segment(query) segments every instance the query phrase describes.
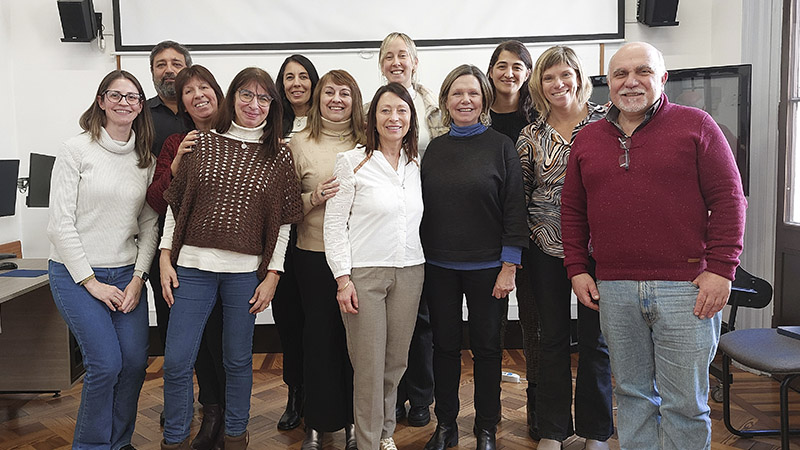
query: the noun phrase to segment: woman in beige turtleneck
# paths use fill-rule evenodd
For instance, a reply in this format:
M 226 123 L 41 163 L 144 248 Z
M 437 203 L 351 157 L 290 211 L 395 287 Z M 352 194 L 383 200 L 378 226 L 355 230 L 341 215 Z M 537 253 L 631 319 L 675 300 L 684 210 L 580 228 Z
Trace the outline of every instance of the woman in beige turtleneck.
M 364 121 L 360 88 L 351 75 L 344 70 L 333 70 L 323 76 L 315 88 L 306 128 L 293 137 L 290 145 L 301 185 L 304 219 L 298 226 L 297 250 L 294 261 L 305 318 L 303 338 L 304 354 L 304 380 L 305 392 L 304 415 L 307 434 L 301 449 L 321 449 L 323 432 L 331 432 L 346 428 L 347 450 L 356 449 L 353 418 L 352 368 L 348 359 L 344 329 L 336 298 L 337 284 L 326 262 L 323 240 L 323 220 L 326 201 L 336 195 L 338 184 L 332 174 L 337 153 L 349 150 L 365 142 Z

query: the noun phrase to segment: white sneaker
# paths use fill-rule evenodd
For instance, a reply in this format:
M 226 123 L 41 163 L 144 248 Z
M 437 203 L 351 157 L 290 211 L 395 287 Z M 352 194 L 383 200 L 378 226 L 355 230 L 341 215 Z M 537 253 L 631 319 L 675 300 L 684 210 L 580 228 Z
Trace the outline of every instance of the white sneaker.
M 609 450 L 609 444 L 605 441 L 601 441 L 590 439 L 586 439 L 584 450 Z
M 538 444 L 537 449 L 540 450 L 561 450 L 562 446 L 561 442 L 553 439 L 541 439 Z
M 398 450 L 392 437 L 387 437 L 389 438 L 381 439 L 380 442 L 380 450 Z

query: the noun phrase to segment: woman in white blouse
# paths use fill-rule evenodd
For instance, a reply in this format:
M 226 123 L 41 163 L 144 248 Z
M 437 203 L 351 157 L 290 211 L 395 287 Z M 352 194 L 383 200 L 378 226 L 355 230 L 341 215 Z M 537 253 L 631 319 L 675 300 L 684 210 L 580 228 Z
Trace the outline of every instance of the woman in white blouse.
M 417 120 L 413 102 L 406 88 L 397 83 L 391 83 L 378 89 L 372 100 L 367 119 L 367 145 L 339 154 L 333 172 L 340 186 L 337 194 L 327 202 L 324 221 L 324 240 L 327 260 L 337 282 L 337 299 L 346 330 L 348 351 L 354 370 L 354 412 L 358 447 L 366 449 L 396 449 L 393 439 L 397 387 L 406 367 L 408 350 L 415 323 L 424 276 L 424 258 L 418 232 L 423 209 L 417 150 Z

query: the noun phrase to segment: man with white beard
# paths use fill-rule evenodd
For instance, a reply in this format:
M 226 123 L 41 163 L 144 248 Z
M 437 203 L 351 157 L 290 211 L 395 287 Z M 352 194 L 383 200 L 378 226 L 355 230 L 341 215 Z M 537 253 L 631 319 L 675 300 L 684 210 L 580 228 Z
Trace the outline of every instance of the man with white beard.
M 746 204 L 737 167 L 725 137 L 713 119 L 702 110 L 670 103 L 662 88 L 668 77 L 662 54 L 648 43 L 632 43 L 622 46 L 609 62 L 608 81 L 612 105 L 605 119 L 586 125 L 574 139 L 562 194 L 561 219 L 566 268 L 576 294 L 583 305 L 599 311 L 602 332 L 608 344 L 618 409 L 617 424 L 620 449 L 710 449 L 711 429 L 708 403 L 709 365 L 716 351 L 723 307 L 727 301 L 743 243 Z M 588 273 L 590 252 L 596 263 L 596 282 Z

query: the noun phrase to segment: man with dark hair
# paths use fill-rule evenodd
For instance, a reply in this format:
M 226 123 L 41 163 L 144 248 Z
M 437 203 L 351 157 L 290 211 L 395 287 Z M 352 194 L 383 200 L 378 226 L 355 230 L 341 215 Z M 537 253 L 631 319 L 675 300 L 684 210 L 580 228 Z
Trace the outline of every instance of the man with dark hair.
M 184 117 L 177 115 L 177 107 L 178 97 L 175 91 L 175 78 L 181 70 L 192 65 L 191 55 L 186 47 L 174 41 L 163 41 L 155 46 L 150 53 L 150 68 L 157 96 L 148 99 L 147 104 L 151 111 L 155 130 L 155 138 L 153 142 L 152 152 L 155 156 L 159 154 L 164 141 L 170 135 L 187 131 L 187 125 Z
M 620 449 L 710 449 L 711 429 L 708 401 L 709 365 L 716 352 L 721 322 L 721 310 L 727 301 L 743 244 L 746 204 L 736 163 L 723 133 L 711 117 L 701 110 L 670 103 L 662 88 L 668 77 L 662 54 L 650 44 L 636 42 L 623 45 L 610 60 L 608 80 L 612 105 L 605 119 L 589 124 L 577 135 L 572 146 L 562 196 L 562 233 L 566 268 L 574 290 L 581 303 L 600 312 L 601 330 L 608 343 L 618 409 L 617 420 Z M 590 251 L 596 262 L 596 282 L 588 273 Z

